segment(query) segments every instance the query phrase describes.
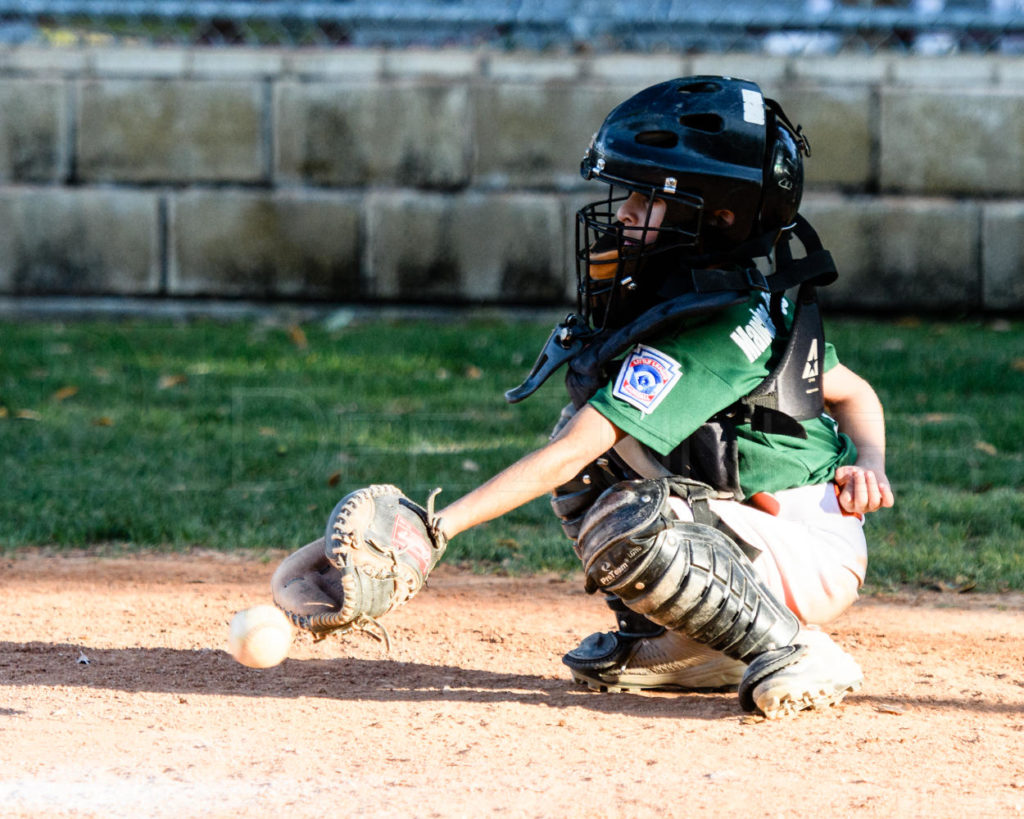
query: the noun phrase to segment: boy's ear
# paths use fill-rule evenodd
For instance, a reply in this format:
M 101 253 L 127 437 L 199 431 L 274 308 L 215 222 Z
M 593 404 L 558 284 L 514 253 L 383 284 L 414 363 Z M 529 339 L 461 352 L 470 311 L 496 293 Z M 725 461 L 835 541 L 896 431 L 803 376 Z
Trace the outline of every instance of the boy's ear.
M 720 209 L 712 212 L 710 222 L 711 226 L 716 227 L 723 227 L 727 228 L 732 226 L 735 222 L 735 213 L 727 209 Z

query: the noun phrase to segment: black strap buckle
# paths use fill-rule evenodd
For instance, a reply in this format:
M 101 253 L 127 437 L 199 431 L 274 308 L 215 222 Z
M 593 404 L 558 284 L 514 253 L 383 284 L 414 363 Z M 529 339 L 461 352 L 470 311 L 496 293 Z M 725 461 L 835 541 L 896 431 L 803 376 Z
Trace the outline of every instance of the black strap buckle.
M 744 269 L 745 278 L 747 284 L 751 290 L 755 290 L 763 292 L 771 292 L 766 278 L 762 272 L 756 267 L 749 267 Z

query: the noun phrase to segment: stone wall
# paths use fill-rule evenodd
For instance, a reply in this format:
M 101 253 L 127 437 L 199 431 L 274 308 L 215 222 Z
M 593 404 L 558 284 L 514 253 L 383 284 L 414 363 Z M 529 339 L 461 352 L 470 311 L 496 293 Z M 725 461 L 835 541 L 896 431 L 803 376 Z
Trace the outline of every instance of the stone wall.
M 753 78 L 805 127 L 812 141 L 804 209 L 840 264 L 842 279 L 825 294 L 831 306 L 854 309 L 1020 311 L 1024 303 L 1024 59 L 1007 57 L 849 57 L 681 56 L 626 54 L 559 57 L 511 52 L 350 50 L 327 51 L 103 49 L 77 50 L 15 48 L 0 52 L 0 295 L 117 295 L 376 302 L 570 303 L 573 286 L 573 213 L 581 203 L 601 196 L 601 187 L 580 181 L 576 167 L 592 132 L 615 103 L 650 83 L 685 74 L 722 73 Z

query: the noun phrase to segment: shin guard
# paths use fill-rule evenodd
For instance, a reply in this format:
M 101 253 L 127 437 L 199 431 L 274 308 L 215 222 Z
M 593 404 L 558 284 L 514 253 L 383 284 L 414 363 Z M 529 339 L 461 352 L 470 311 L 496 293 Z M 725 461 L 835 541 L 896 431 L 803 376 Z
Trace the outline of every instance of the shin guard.
M 669 485 L 665 480 L 623 481 L 605 492 L 586 515 L 581 526 L 577 548 L 583 561 L 588 590 L 615 594 L 627 607 L 655 623 L 680 632 L 735 659 L 747 662 L 765 652 L 791 644 L 800 627 L 796 617 L 761 583 L 749 559 L 732 540 L 714 527 L 675 519 L 668 505 Z

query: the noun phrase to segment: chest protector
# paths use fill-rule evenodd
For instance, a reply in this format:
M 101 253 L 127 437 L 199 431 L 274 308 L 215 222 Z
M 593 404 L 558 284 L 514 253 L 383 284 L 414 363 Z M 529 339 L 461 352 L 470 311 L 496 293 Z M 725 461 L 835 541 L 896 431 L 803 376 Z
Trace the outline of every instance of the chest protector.
M 781 354 L 776 354 L 769 374 L 756 388 L 730 406 L 719 411 L 662 461 L 673 474 L 700 481 L 742 499 L 739 478 L 736 427 L 747 424 L 755 431 L 807 438 L 801 422 L 819 416 L 824 409 L 823 388 L 824 330 L 816 293 L 817 287 L 829 285 L 838 277 L 833 260 L 808 222 L 798 215 L 793 229 L 777 244 L 775 271 L 766 277 L 754 266 L 732 270 L 691 270 L 682 285 L 683 293 L 651 308 L 625 326 L 609 331 L 594 332 L 574 313 L 555 328 L 524 383 L 504 394 L 511 404 L 527 398 L 563 364 L 568 363 L 566 386 L 576 408 L 582 407 L 613 375 L 612 364 L 636 344 L 665 333 L 683 321 L 692 321 L 747 301 L 754 290 L 769 293 L 769 312 L 777 328 L 785 328 L 782 306 L 785 292 L 797 287 L 794 316 Z M 805 256 L 794 260 L 789 244 L 790 235 L 796 235 L 805 249 Z
M 737 426 L 747 424 L 753 431 L 807 438 L 806 430 L 800 422 L 817 417 L 824 411 L 823 381 L 824 331 L 813 285 L 801 285 L 796 300 L 796 312 L 781 356 L 760 385 L 730 406 L 718 412 L 668 455 L 658 458 L 673 474 L 703 482 L 742 500 L 739 476 Z M 772 294 L 770 314 L 777 327 L 782 327 L 781 294 Z

